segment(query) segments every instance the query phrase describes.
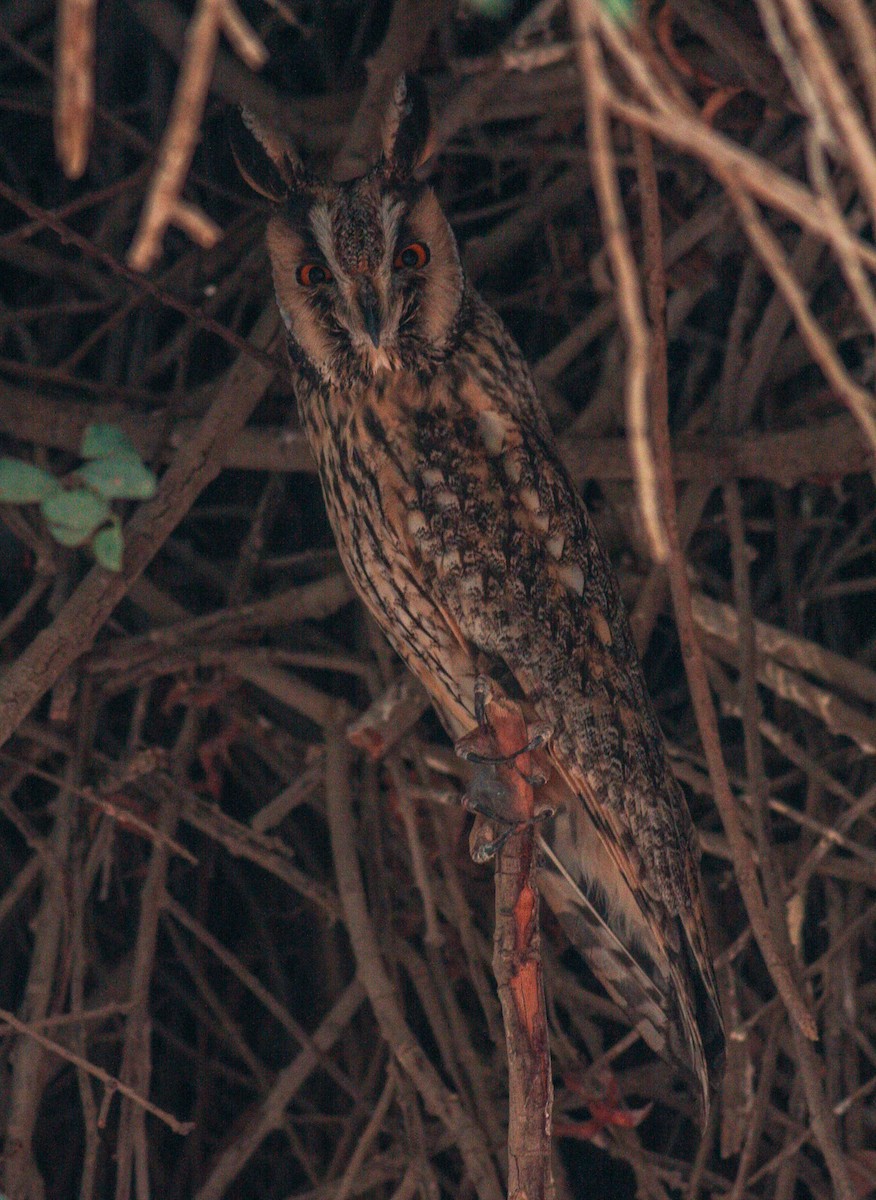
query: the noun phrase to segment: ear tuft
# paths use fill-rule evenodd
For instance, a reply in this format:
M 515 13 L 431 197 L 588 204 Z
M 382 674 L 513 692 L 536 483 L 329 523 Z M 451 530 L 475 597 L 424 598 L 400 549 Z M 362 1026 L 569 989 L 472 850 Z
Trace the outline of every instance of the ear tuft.
M 228 130 L 231 149 L 241 175 L 251 188 L 275 202 L 282 202 L 294 190 L 307 182 L 308 176 L 292 143 L 286 137 L 265 125 L 247 108 L 231 109 L 228 118 Z
M 430 126 L 427 92 L 422 79 L 418 76 L 408 73 L 399 77 L 384 119 L 382 134 L 383 155 L 381 164 L 387 173 L 398 178 L 410 176 L 422 160 Z

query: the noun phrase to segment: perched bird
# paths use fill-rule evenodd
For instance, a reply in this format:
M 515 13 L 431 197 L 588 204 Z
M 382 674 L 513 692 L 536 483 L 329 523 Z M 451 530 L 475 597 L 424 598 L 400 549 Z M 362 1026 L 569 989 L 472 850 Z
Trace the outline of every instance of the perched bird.
M 652 1047 L 692 1079 L 705 1111 L 724 1055 L 722 1021 L 704 925 L 692 823 L 648 696 L 612 567 L 582 501 L 559 458 L 527 364 L 500 320 L 466 281 L 453 233 L 432 189 L 413 175 L 429 130 L 423 83 L 408 76 L 397 85 L 384 125 L 382 155 L 365 177 L 339 185 L 319 180 L 304 167 L 293 148 L 245 114 L 232 144 L 247 181 L 276 203 L 266 232 L 277 299 L 286 329 L 293 385 L 342 560 L 355 587 L 402 659 L 426 687 L 448 731 L 457 739 L 475 728 L 475 681 L 485 671 L 519 702 L 528 722 L 547 725 L 552 735 L 542 754 L 551 768 L 540 798 L 557 811 L 541 828 L 540 890 L 595 973 Z

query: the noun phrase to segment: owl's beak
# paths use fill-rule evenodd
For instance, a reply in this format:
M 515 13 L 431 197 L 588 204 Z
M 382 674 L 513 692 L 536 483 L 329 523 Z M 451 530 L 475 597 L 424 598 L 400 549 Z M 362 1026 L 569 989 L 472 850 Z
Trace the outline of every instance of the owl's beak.
M 365 329 L 375 347 L 379 347 L 381 328 L 381 317 L 379 300 L 372 282 L 367 278 L 362 280 L 359 289 L 359 303 Z

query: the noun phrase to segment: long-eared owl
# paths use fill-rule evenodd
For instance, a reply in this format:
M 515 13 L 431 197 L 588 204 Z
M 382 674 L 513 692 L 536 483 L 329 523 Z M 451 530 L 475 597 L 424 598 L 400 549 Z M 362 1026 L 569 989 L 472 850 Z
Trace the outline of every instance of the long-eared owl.
M 475 728 L 475 680 L 485 670 L 514 689 L 528 720 L 550 727 L 544 800 L 557 811 L 541 830 L 540 889 L 595 973 L 652 1047 L 692 1078 L 706 1110 L 723 1054 L 722 1024 L 704 925 L 692 824 L 646 690 L 613 570 L 583 503 L 560 461 L 528 367 L 500 320 L 466 281 L 453 233 L 432 189 L 414 176 L 429 128 L 422 82 L 409 78 L 399 81 L 384 123 L 382 155 L 363 178 L 341 184 L 323 182 L 306 170 L 292 148 L 246 115 L 235 139 L 235 154 L 247 180 L 276 204 L 266 232 L 277 299 L 286 329 L 293 384 L 342 559 L 354 586 L 403 660 L 425 686 L 450 734 L 458 738 Z

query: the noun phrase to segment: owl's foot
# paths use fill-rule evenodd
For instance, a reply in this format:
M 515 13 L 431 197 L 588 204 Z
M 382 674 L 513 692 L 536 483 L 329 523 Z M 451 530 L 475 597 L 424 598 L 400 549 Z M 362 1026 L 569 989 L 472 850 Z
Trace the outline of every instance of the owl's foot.
M 510 837 L 553 817 L 556 811 L 553 806 L 533 804 L 532 815 L 522 819 L 515 814 L 515 787 L 507 778 L 507 772 L 516 770 L 530 790 L 546 781 L 544 775 L 538 774 L 534 783 L 531 776 L 508 764 L 513 755 L 498 760 L 500 766 L 497 771 L 496 761 L 488 759 L 478 760 L 468 789 L 462 798 L 463 805 L 477 816 L 470 837 L 470 851 L 474 862 L 483 863 L 496 855 Z
M 515 768 L 533 789 L 542 786 L 548 779 L 542 771 L 522 772 L 515 760 L 545 746 L 552 736 L 552 729 L 545 722 L 536 722 L 527 728 L 516 704 L 506 698 L 498 684 L 486 674 L 479 674 L 475 680 L 474 693 L 474 705 L 477 728 L 455 742 L 455 752 L 461 758 L 477 766 L 487 766 L 498 767 L 513 763 Z M 506 753 L 501 752 L 497 744 L 499 735 L 491 720 L 490 714 L 494 706 L 502 704 L 508 709 L 516 711 L 520 722 L 529 734 L 529 740 L 518 748 Z
M 552 805 L 534 805 L 533 815 L 522 820 L 512 815 L 510 801 L 509 788 L 492 773 L 478 771 L 473 776 L 468 789 L 462 796 L 462 804 L 469 811 L 478 816 L 519 829 L 537 824 L 553 816 L 556 810 Z
M 533 770 L 528 756 L 546 744 L 551 736 L 551 729 L 542 722 L 527 728 L 518 706 L 504 697 L 496 684 L 486 676 L 478 676 L 475 687 L 475 712 L 479 727 L 456 742 L 456 753 L 475 768 L 469 788 L 463 798 L 463 804 L 478 817 L 472 830 L 470 848 L 474 861 L 483 862 L 494 856 L 511 836 L 553 816 L 555 810 L 549 806 L 536 806 L 532 792 L 546 782 L 547 776 L 543 770 Z M 529 737 L 526 742 L 511 750 L 509 744 L 514 747 L 521 734 Z M 521 808 L 521 784 L 528 798 Z
M 542 786 L 547 780 L 547 775 L 543 771 L 523 772 L 516 765 L 517 759 L 542 747 L 549 741 L 552 734 L 550 727 L 544 723 L 535 723 L 526 731 L 531 734 L 530 739 L 525 745 L 507 754 L 495 754 L 495 741 L 491 733 L 482 726 L 459 739 L 455 744 L 455 752 L 460 758 L 477 766 L 489 766 L 494 767 L 512 763 L 529 785 L 534 788 Z
M 458 740 L 455 745 L 457 755 L 475 767 L 469 787 L 463 798 L 463 804 L 471 811 L 486 818 L 522 827 L 553 815 L 554 808 L 534 805 L 533 817 L 522 823 L 514 817 L 514 789 L 506 777 L 509 769 L 519 775 L 528 787 L 534 790 L 544 785 L 548 777 L 544 770 L 521 770 L 516 760 L 543 746 L 550 739 L 551 731 L 546 725 L 535 726 L 533 735 L 523 747 L 509 754 L 497 754 L 494 740 L 489 732 L 478 729 Z
M 476 813 L 469 840 L 469 847 L 472 860 L 479 864 L 487 862 L 497 854 L 511 837 L 552 817 L 555 811 L 552 807 L 546 806 L 525 821 L 508 822 L 505 818 L 474 809 L 468 797 L 464 795 L 463 802 L 465 806 Z

